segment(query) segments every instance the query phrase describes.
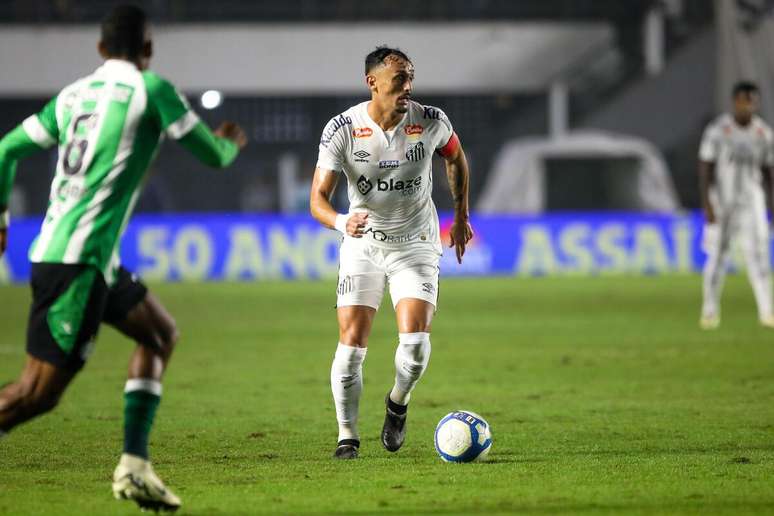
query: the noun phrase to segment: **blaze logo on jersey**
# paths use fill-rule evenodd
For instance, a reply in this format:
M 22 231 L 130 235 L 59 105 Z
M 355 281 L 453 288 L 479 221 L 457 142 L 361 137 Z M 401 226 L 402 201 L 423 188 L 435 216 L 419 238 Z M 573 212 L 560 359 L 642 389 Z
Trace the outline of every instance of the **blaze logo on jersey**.
M 410 195 L 418 192 L 422 182 L 422 176 L 417 176 L 416 178 L 407 180 L 396 180 L 390 177 L 389 181 L 380 179 L 377 179 L 377 191 L 399 191 L 406 195 Z
M 357 186 L 358 190 L 361 194 L 361 195 L 365 195 L 369 193 L 373 188 L 373 183 L 363 175 L 361 175 L 357 182 Z
M 354 128 L 352 132 L 353 137 L 356 138 L 364 138 L 372 136 L 373 132 L 372 128 L 367 127 L 363 127 L 365 128 Z
M 416 124 L 408 124 L 404 129 L 405 133 L 408 135 L 418 135 L 423 133 L 424 129 L 422 125 Z
M 416 162 L 423 160 L 425 156 L 424 146 L 422 142 L 417 142 L 417 143 L 409 145 L 406 153 L 406 157 L 409 161 Z

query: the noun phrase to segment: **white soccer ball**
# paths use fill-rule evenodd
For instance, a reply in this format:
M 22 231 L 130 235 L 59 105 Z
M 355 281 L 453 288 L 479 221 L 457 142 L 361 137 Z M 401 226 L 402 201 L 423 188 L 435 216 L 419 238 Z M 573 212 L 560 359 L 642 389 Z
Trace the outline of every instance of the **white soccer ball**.
M 491 448 L 492 442 L 491 430 L 488 423 L 478 414 L 468 411 L 455 411 L 444 416 L 437 425 L 435 432 L 435 448 L 442 459 L 447 462 L 468 462 L 485 460 Z

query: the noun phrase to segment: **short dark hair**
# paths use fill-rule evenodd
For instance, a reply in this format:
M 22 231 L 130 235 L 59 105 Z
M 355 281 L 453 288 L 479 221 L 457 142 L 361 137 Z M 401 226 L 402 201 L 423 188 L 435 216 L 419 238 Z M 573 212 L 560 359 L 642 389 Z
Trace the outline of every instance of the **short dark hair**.
M 132 59 L 141 56 L 143 50 L 147 20 L 145 12 L 137 6 L 125 4 L 115 7 L 103 20 L 101 26 L 101 38 L 106 51 L 111 56 L 120 56 Z
M 404 52 L 397 48 L 391 48 L 385 45 L 381 45 L 367 55 L 365 59 L 365 73 L 366 75 L 373 69 L 378 66 L 383 65 L 386 58 L 390 56 L 396 56 L 411 63 L 411 60 Z
M 739 81 L 733 86 L 732 93 L 732 98 L 736 98 L 740 93 L 744 93 L 748 95 L 759 92 L 758 86 L 754 83 L 750 81 Z

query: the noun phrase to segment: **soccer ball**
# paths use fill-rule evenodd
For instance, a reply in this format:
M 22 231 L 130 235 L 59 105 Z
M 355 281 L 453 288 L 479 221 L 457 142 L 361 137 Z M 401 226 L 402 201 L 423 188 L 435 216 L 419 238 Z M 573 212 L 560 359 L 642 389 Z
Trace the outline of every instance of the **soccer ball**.
M 468 462 L 485 460 L 491 448 L 492 438 L 489 424 L 478 414 L 468 411 L 455 411 L 444 416 L 437 425 L 435 432 L 435 448 L 442 459 L 447 462 Z

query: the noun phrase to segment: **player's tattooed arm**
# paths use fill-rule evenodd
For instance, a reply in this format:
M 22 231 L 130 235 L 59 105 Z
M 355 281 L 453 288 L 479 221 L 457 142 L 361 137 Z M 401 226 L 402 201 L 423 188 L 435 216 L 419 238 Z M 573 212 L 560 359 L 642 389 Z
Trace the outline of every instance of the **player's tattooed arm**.
M 367 213 L 354 213 L 350 215 L 339 215 L 331 204 L 331 199 L 337 185 L 339 177 L 339 172 L 317 167 L 314 176 L 310 194 L 310 211 L 313 217 L 326 227 L 339 230 L 352 237 L 359 238 L 363 236 L 368 217 Z M 337 226 L 337 217 L 346 217 L 346 223 L 341 227 Z
M 716 223 L 716 217 L 709 194 L 710 188 L 715 183 L 715 163 L 701 160 L 703 161 L 699 161 L 699 169 L 698 173 L 699 177 L 699 186 L 702 209 L 704 213 L 706 222 L 710 224 Z
M 454 207 L 454 220 L 450 230 L 450 247 L 454 247 L 458 263 L 462 263 L 462 258 L 465 252 L 466 246 L 473 236 L 473 231 L 469 221 L 469 206 L 468 202 L 469 184 L 469 167 L 461 144 L 457 146 L 453 153 L 444 156 L 448 181 Z

